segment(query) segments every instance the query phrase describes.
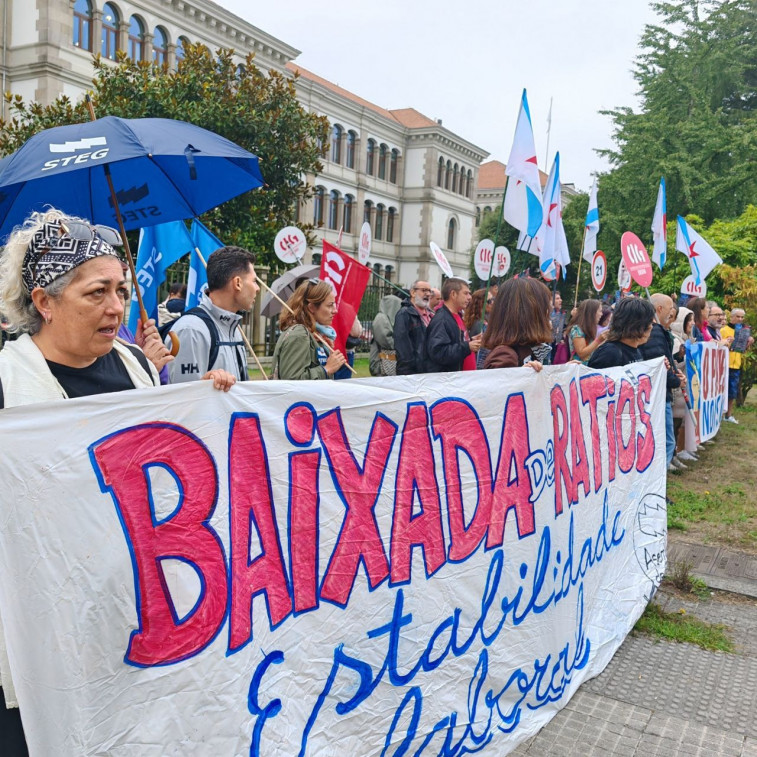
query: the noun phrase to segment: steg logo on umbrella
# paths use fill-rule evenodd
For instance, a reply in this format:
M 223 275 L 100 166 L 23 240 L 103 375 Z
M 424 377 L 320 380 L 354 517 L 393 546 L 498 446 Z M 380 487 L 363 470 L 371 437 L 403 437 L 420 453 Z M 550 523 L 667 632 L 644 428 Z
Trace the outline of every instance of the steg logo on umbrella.
M 42 171 L 53 169 L 59 166 L 66 166 L 70 163 L 81 164 L 93 160 L 105 159 L 109 152 L 108 148 L 92 150 L 93 147 L 99 147 L 107 145 L 106 137 L 93 137 L 91 138 L 84 138 L 77 141 L 67 141 L 63 143 L 49 143 L 49 149 L 50 153 L 77 153 L 67 155 L 66 157 L 53 159 L 45 162 Z M 81 150 L 88 150 L 91 152 L 78 152 Z

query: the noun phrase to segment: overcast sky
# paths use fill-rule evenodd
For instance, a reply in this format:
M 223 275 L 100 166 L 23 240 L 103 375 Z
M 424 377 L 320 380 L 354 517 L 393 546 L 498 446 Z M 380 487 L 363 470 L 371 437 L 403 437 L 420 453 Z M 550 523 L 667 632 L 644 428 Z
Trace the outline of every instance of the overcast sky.
M 630 73 L 644 24 L 655 20 L 646 0 L 499 0 L 391 0 L 327 4 L 304 0 L 288 0 L 284 4 L 252 0 L 217 0 L 220 4 L 261 29 L 302 51 L 297 60 L 302 66 L 389 110 L 411 106 L 489 152 L 491 158 L 507 162 L 522 89 L 527 87 L 540 168 L 546 171 L 547 121 L 550 101 L 553 97 L 549 164 L 556 150 L 561 151 L 561 179 L 588 192 L 592 174 L 608 167 L 593 149 L 611 146 L 611 123 L 597 111 L 624 105 L 636 106 L 636 85 Z

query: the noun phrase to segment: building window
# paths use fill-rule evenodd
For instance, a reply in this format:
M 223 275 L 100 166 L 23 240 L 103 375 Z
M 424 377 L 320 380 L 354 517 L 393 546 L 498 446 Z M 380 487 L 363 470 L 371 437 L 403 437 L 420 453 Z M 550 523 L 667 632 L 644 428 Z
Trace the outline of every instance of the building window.
M 140 19 L 133 15 L 130 19 L 128 43 L 128 56 L 134 61 L 138 61 L 143 59 L 144 45 L 144 27 Z
M 337 164 L 341 164 L 341 144 L 343 131 L 341 126 L 335 124 L 332 129 L 331 146 L 331 161 Z
M 77 0 L 74 7 L 73 30 L 73 45 L 84 50 L 91 51 L 92 11 L 91 3 L 87 0 Z
M 345 233 L 352 233 L 352 218 L 354 207 L 354 198 L 351 194 L 346 194 L 344 200 L 343 223 L 343 228 Z
M 355 169 L 355 150 L 357 139 L 357 134 L 351 130 L 347 132 L 346 149 L 346 168 Z
M 112 4 L 106 3 L 103 7 L 102 34 L 101 35 L 101 56 L 115 61 L 117 52 L 119 16 L 118 12 Z
M 387 162 L 388 148 L 386 144 L 381 144 L 379 148 L 378 171 L 378 178 L 382 180 L 386 180 L 386 173 Z
M 363 223 L 367 223 L 371 224 L 371 212 L 373 208 L 373 203 L 369 200 L 365 200 L 364 206 Z
M 458 193 L 459 171 L 459 167 L 457 163 L 455 163 L 453 169 L 452 186 L 451 188 L 453 193 Z
M 366 173 L 369 175 L 374 175 L 374 166 L 376 147 L 376 143 L 374 139 L 369 139 L 367 143 L 366 158 Z
M 473 178 L 472 171 L 468 168 L 467 174 L 466 197 L 470 198 L 472 194 L 472 186 Z
M 389 181 L 394 184 L 398 183 L 397 182 L 397 171 L 399 156 L 399 151 L 396 149 L 392 149 L 390 158 L 390 162 Z
M 340 196 L 338 191 L 332 190 L 329 195 L 328 226 L 329 229 L 334 230 L 338 229 L 338 218 L 339 198 Z
M 489 214 L 492 210 L 491 206 L 485 206 L 484 209 L 484 217 L 488 212 Z
M 478 227 L 480 226 L 481 216 L 481 211 L 480 207 L 477 206 L 475 209 L 475 226 Z
M 396 215 L 396 208 L 390 207 L 388 211 L 387 219 L 386 236 L 386 242 L 393 242 L 394 230 Z
M 459 194 L 465 195 L 466 191 L 465 186 L 466 188 L 466 170 L 463 165 L 460 168 L 460 175 L 458 189 Z
M 455 218 L 450 219 L 448 226 L 447 241 L 447 249 L 454 250 L 455 245 L 456 225 Z
M 315 265 L 320 265 L 322 256 L 322 253 L 313 253 L 312 258 L 312 263 Z
M 439 157 L 438 163 L 437 184 L 438 187 L 443 187 L 444 179 L 444 168 L 445 166 L 443 157 Z
M 393 272 L 393 266 L 391 265 L 386 265 L 385 267 L 384 274 L 385 278 L 389 281 L 391 281 Z
M 382 204 L 378 204 L 376 207 L 375 228 L 375 232 L 374 235 L 375 239 L 380 240 L 383 238 L 383 230 L 384 220 L 385 206 Z
M 325 191 L 323 187 L 320 186 L 315 188 L 314 199 L 314 207 L 313 222 L 316 227 L 323 227 L 324 211 L 324 199 Z
M 175 58 L 177 63 L 185 58 L 185 46 L 190 44 L 188 39 L 182 36 L 177 41 L 177 45 L 175 53 Z
M 450 189 L 450 185 L 452 173 L 452 165 L 450 160 L 447 160 L 446 164 L 445 181 L 445 189 Z
M 373 270 L 375 274 L 381 276 L 382 267 L 380 263 L 375 263 L 373 266 Z
M 153 61 L 160 65 L 167 64 L 167 34 L 161 27 L 157 27 L 154 29 L 153 50 Z

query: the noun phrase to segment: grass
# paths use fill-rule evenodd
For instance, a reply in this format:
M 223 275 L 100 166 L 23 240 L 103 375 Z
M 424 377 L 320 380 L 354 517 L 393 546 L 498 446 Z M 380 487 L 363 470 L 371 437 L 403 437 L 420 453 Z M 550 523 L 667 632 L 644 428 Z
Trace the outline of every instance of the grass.
M 710 651 L 720 651 L 730 653 L 734 652 L 734 644 L 728 636 L 724 625 L 707 623 L 687 614 L 684 608 L 675 613 L 669 613 L 665 611 L 655 603 L 650 603 L 641 617 L 636 624 L 633 630 L 667 640 L 682 643 L 690 643 Z
M 668 570 L 663 580 L 663 583 L 668 583 L 675 587 L 679 591 L 693 595 L 700 599 L 709 599 L 710 595 L 710 591 L 705 582 L 691 574 L 692 565 L 685 561 L 680 561 L 668 565 Z
M 671 530 L 685 533 L 687 540 L 733 547 L 757 554 L 757 467 L 753 464 L 757 456 L 757 389 L 748 396 L 746 405 L 734 411 L 740 425 L 723 423 L 713 445 L 707 445 L 698 462 L 691 464 L 687 470 L 668 477 L 668 525 Z

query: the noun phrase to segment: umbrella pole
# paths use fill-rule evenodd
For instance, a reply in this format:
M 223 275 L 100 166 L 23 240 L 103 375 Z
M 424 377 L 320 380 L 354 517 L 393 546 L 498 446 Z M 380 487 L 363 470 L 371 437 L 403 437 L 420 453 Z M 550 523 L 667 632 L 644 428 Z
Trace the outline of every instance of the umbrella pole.
M 262 285 L 279 303 L 291 313 L 294 314 L 294 312 L 288 304 L 264 282 L 260 279 L 258 279 L 258 283 Z M 313 332 L 313 336 L 319 341 L 320 341 L 329 353 L 334 351 L 333 349 L 318 332 Z M 355 376 L 357 373 L 352 366 L 351 367 L 347 361 L 345 365 Z
M 238 324 L 238 329 L 241 336 L 246 347 L 253 357 L 261 373 L 265 380 L 270 380 L 266 373 L 256 354 L 251 345 L 240 324 Z M 207 269 L 207 264 L 199 248 L 195 246 L 195 251 L 204 268 Z

